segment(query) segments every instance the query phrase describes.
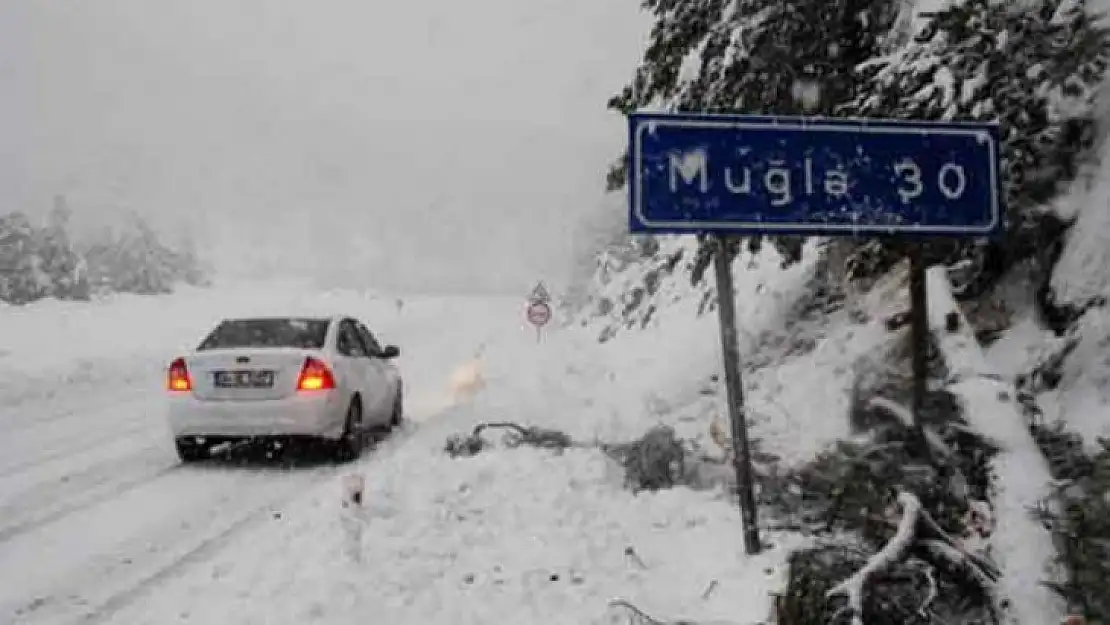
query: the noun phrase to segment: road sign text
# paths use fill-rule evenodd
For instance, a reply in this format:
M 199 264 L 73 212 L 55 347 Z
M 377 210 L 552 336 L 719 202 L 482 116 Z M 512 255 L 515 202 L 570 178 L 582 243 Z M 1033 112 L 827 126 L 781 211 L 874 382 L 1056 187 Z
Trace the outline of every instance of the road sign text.
M 1001 224 L 997 126 L 992 124 L 949 124 L 914 122 L 637 114 L 630 116 L 630 221 L 633 232 L 752 232 L 817 234 L 886 234 L 905 233 L 980 236 L 995 233 Z

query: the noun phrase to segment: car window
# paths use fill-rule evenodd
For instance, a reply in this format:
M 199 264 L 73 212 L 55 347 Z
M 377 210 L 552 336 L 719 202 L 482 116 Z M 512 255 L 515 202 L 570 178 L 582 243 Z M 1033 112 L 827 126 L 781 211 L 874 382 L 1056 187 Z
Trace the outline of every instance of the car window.
M 357 323 L 357 329 L 360 336 L 372 355 L 378 355 L 382 352 L 382 348 L 380 344 L 374 336 L 362 323 Z
M 337 351 L 344 356 L 353 357 L 369 357 L 369 354 L 363 344 L 353 323 L 349 320 L 344 320 L 339 325 L 337 337 Z
M 296 318 L 259 318 L 257 319 L 231 319 L 222 321 L 198 346 L 198 351 L 218 349 L 254 348 L 285 348 L 320 349 L 324 346 L 330 321 L 326 319 Z

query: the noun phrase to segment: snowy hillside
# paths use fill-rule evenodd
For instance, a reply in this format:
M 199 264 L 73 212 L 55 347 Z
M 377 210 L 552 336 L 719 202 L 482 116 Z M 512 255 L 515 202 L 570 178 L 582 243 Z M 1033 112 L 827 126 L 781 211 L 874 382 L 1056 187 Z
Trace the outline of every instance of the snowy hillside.
M 798 397 L 822 407 L 845 428 L 806 426 L 821 441 L 842 440 L 830 448 L 811 447 L 789 461 L 802 463 L 804 497 L 782 508 L 808 510 L 826 495 L 833 501 L 815 506 L 830 518 L 817 535 L 873 558 L 866 567 L 861 556 L 807 549 L 795 557 L 778 616 L 791 623 L 836 620 L 849 610 L 869 622 L 931 622 L 929 618 L 1034 623 L 1058 622 L 1068 612 L 1096 620 L 1110 616 L 1100 591 L 1110 580 L 1110 560 L 1099 545 L 1110 535 L 1100 497 L 1110 489 L 1103 476 L 1110 459 L 1096 437 L 1105 433 L 1103 338 L 1106 274 L 1100 226 L 1107 214 L 1103 189 L 1107 111 L 1103 85 L 1110 56 L 1110 39 L 1091 11 L 1095 4 L 1044 0 L 1016 3 L 981 1 L 884 3 L 706 2 L 648 3 L 656 23 L 640 67 L 608 104 L 620 112 L 648 109 L 952 120 L 991 120 L 1000 122 L 1007 217 L 1005 235 L 983 242 L 928 241 L 926 261 L 947 268 L 931 274 L 933 363 L 927 427 L 939 429 L 923 455 L 883 447 L 906 444 L 898 404 L 908 402 L 903 307 L 905 245 L 892 238 L 806 246 L 789 237 L 742 241 L 738 248 L 772 244 L 783 253 L 783 277 L 742 250 L 733 265 L 737 271 L 765 275 L 757 292 L 738 292 L 739 306 L 779 293 L 784 278 L 802 286 L 777 307 L 778 324 L 741 340 L 758 421 L 760 381 L 824 351 L 837 355 L 822 366 L 849 371 L 845 383 L 811 384 L 796 372 L 775 398 L 796 403 L 767 421 L 788 422 L 802 411 Z M 606 343 L 642 332 L 661 335 L 672 331 L 677 319 L 712 315 L 713 284 L 702 275 L 715 246 L 665 237 L 612 246 L 597 259 L 595 291 L 576 321 Z M 872 593 L 857 577 L 835 590 L 827 577 L 844 578 L 852 571 L 891 567 L 920 581 L 920 553 L 902 559 L 905 545 L 937 539 L 939 526 L 949 535 L 980 534 L 978 547 L 956 539 L 958 551 L 983 555 L 958 590 L 922 593 L 920 582 Z M 873 518 L 854 519 L 857 504 L 888 521 L 900 513 L 898 528 L 875 529 Z M 949 613 L 952 593 L 985 607 L 981 613 Z M 952 570 L 926 557 L 925 573 L 934 588 Z M 624 188 L 624 160 L 617 160 L 608 174 L 612 189 Z M 905 471 L 908 465 L 936 478 L 931 486 Z M 849 591 L 847 608 L 822 595 Z M 857 325 L 875 326 L 870 346 Z M 935 525 L 920 515 L 945 516 L 961 511 Z

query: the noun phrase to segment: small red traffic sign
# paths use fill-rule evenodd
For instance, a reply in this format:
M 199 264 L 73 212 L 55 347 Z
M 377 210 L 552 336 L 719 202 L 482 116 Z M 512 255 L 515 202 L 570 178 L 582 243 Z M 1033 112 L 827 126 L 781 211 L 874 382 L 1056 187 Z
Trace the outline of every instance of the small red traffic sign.
M 540 301 L 536 301 L 529 304 L 527 308 L 526 315 L 528 321 L 537 328 L 545 325 L 551 320 L 552 312 L 550 307 L 547 303 Z

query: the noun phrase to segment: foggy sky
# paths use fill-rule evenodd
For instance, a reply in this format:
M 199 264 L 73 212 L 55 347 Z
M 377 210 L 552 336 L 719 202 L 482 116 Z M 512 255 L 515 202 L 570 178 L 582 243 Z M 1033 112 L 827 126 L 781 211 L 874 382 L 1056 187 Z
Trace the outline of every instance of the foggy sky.
M 224 271 L 247 275 L 264 273 L 337 274 L 333 282 L 435 287 L 432 277 L 445 272 L 455 288 L 527 288 L 536 277 L 559 278 L 577 226 L 600 207 L 605 164 L 620 150 L 625 135 L 620 118 L 603 110 L 605 101 L 630 75 L 641 52 L 646 22 L 630 0 L 501 0 L 369 3 L 363 0 L 24 0 L 2 3 L 0 23 L 0 210 L 45 211 L 56 194 L 64 194 L 82 225 L 96 224 L 126 211 L 138 212 L 166 231 L 194 230 Z

